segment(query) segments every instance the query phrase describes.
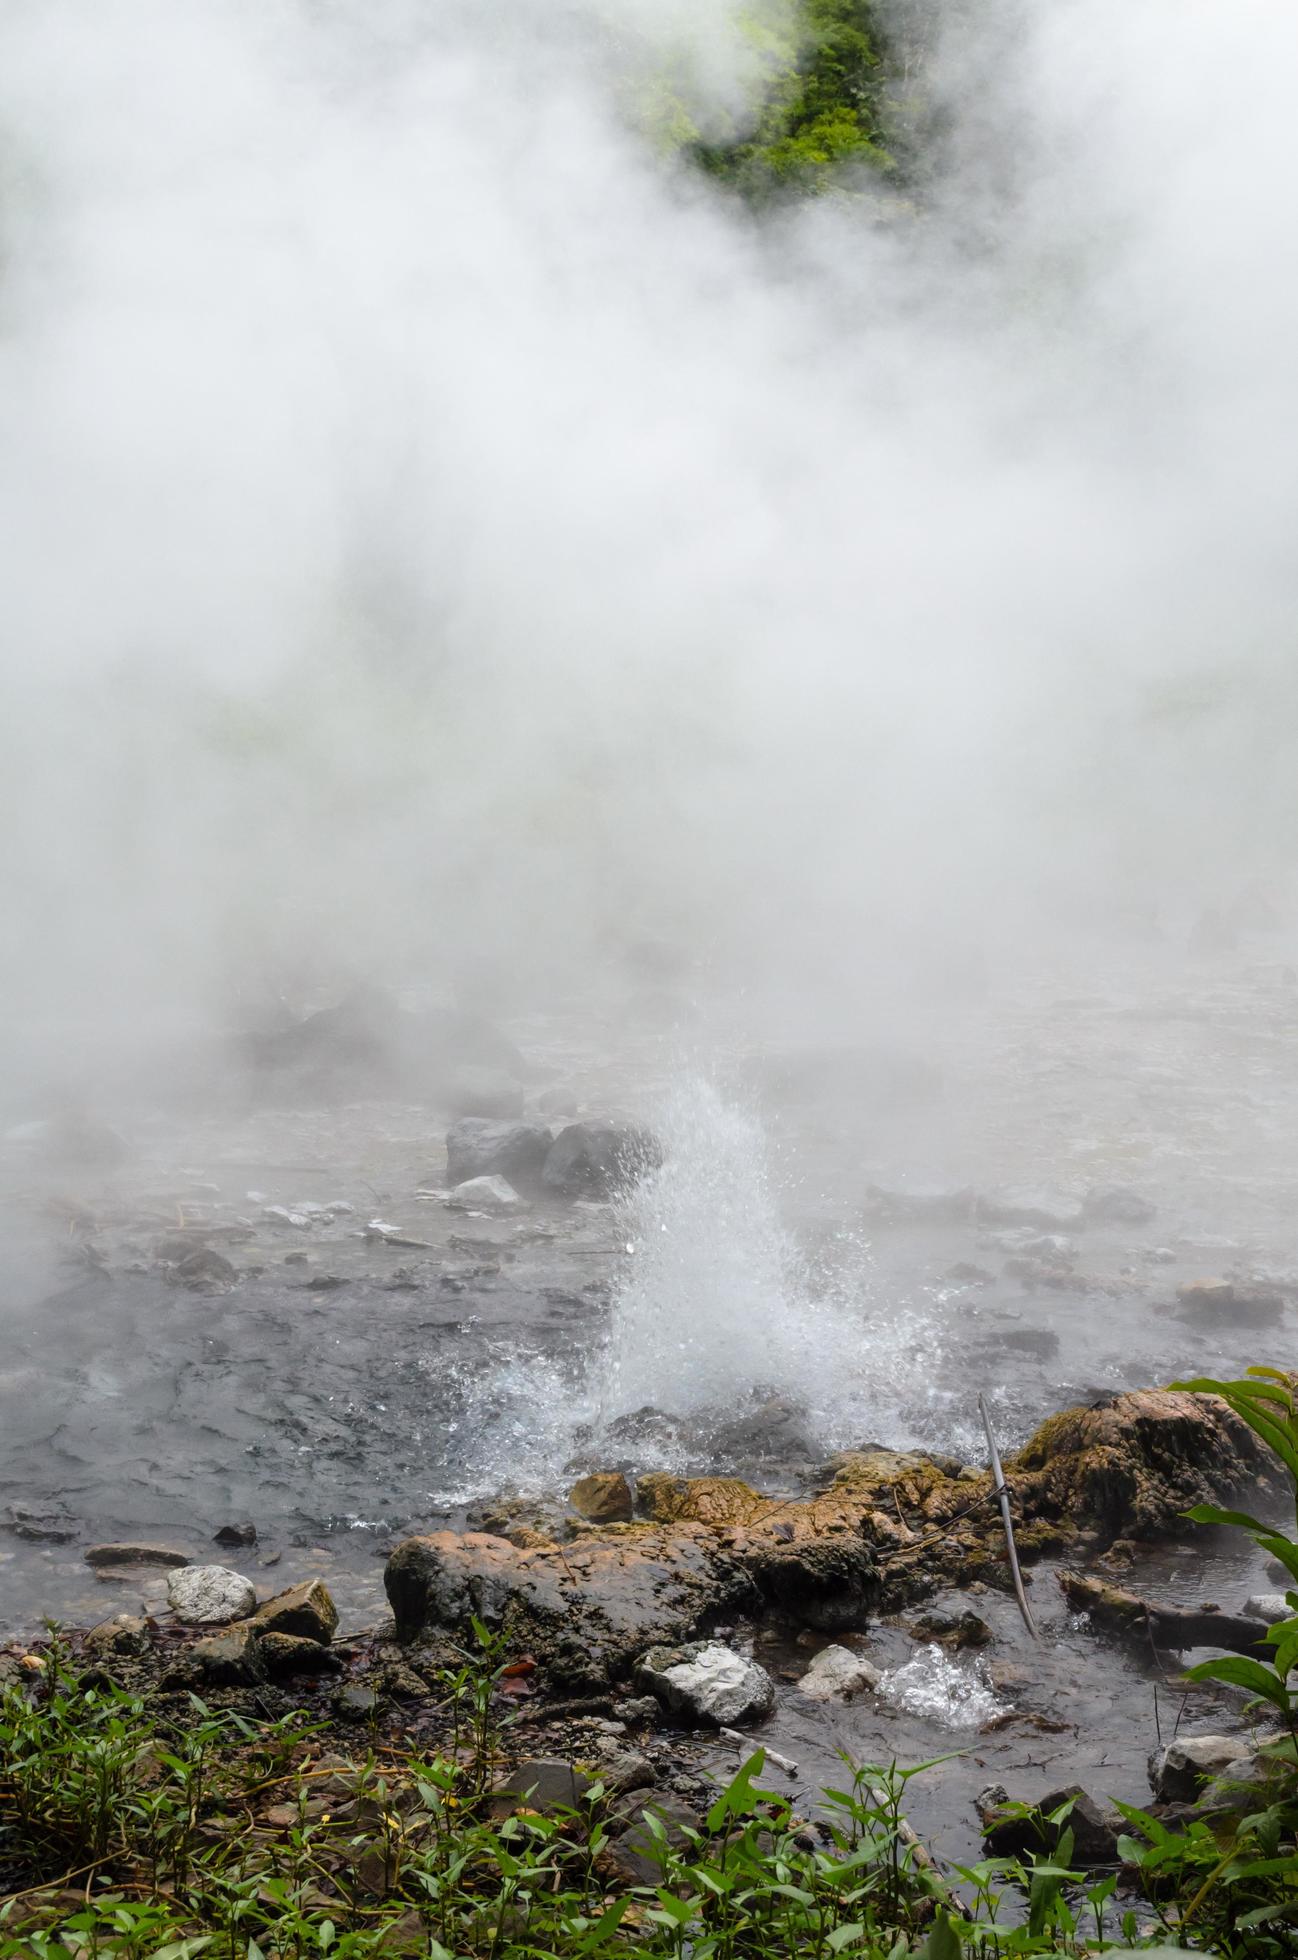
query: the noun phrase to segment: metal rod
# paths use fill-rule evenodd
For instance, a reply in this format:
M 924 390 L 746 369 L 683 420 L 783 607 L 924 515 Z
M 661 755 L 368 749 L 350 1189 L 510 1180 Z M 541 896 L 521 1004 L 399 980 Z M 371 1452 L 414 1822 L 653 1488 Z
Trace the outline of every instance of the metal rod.
M 995 1493 L 999 1500 L 1007 1547 L 1009 1564 L 1019 1609 L 1025 1625 L 1032 1638 L 1040 1639 L 1026 1596 L 1015 1545 L 1007 1488 L 985 1396 L 979 1394 L 978 1402 L 987 1440 Z

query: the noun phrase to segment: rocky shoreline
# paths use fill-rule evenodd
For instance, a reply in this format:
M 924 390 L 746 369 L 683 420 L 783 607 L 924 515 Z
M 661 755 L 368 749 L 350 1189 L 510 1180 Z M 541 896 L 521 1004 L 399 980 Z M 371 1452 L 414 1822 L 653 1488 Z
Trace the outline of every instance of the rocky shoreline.
M 744 1631 L 777 1624 L 808 1654 L 795 1692 L 832 1704 L 875 1692 L 880 1673 L 849 1644 L 877 1618 L 959 1588 L 985 1594 L 1009 1590 L 1006 1550 L 990 1473 L 945 1457 L 875 1450 L 835 1458 L 818 1492 L 802 1500 L 770 1499 L 739 1479 L 611 1472 L 584 1478 L 574 1496 L 600 1523 L 571 1510 L 560 1525 L 517 1516 L 496 1532 L 442 1532 L 405 1539 L 389 1556 L 385 1577 L 391 1621 L 341 1638 L 327 1586 L 311 1579 L 258 1602 L 252 1581 L 231 1566 L 182 1564 L 183 1554 L 148 1544 L 91 1548 L 98 1569 L 165 1559 L 171 1616 L 116 1615 L 94 1628 L 59 1635 L 83 1684 L 145 1695 L 182 1727 L 194 1703 L 261 1721 L 303 1716 L 342 1758 L 358 1748 L 430 1753 L 451 1742 L 447 1684 L 487 1642 L 497 1662 L 491 1695 L 500 1721 L 502 1798 L 578 1775 L 696 1818 L 715 1788 L 703 1747 L 726 1735 L 757 1748 L 774 1690 Z M 1127 1572 L 1165 1535 L 1193 1531 L 1183 1515 L 1194 1503 L 1267 1502 L 1269 1464 L 1257 1440 L 1221 1401 L 1202 1395 L 1148 1389 L 1050 1417 L 1005 1468 L 1020 1554 L 1028 1568 L 1047 1553 Z M 1155 1795 L 1177 1816 L 1214 1774 L 1249 1757 L 1244 1735 L 1176 1740 L 1152 1768 Z M 990 1637 L 978 1614 L 917 1618 L 915 1636 L 956 1649 Z M 41 1644 L 0 1652 L 0 1679 L 38 1686 L 47 1659 Z M 1092 1859 L 1114 1855 L 1116 1820 L 1091 1804 Z M 981 1803 L 988 1843 L 1009 1842 L 1004 1790 Z M 626 1844 L 625 1877 L 643 1882 L 643 1845 Z M 1131 1597 L 1091 1581 L 1096 1598 Z M 639 1828 L 628 1811 L 622 1836 Z

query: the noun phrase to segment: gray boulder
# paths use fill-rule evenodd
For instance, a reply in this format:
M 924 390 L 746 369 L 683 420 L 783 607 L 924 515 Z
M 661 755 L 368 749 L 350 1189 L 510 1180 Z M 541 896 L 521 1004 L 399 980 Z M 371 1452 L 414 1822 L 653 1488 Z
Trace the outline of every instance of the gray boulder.
M 454 1186 L 479 1177 L 501 1176 L 517 1188 L 539 1179 L 553 1140 L 548 1127 L 468 1116 L 452 1125 L 446 1140 L 448 1181 Z
M 718 1641 L 700 1641 L 676 1647 L 650 1649 L 637 1666 L 638 1683 L 653 1693 L 665 1710 L 688 1724 L 717 1726 L 739 1724 L 769 1714 L 774 1704 L 774 1688 L 770 1677 L 762 1667 Z
M 561 1131 L 545 1157 L 543 1180 L 546 1189 L 565 1196 L 607 1197 L 631 1185 L 661 1159 L 655 1140 L 646 1132 L 629 1125 L 602 1120 L 574 1122 Z
M 1270 1626 L 1294 1616 L 1294 1610 L 1289 1604 L 1285 1594 L 1277 1591 L 1255 1594 L 1246 1601 L 1243 1610 L 1244 1617 L 1259 1620 Z

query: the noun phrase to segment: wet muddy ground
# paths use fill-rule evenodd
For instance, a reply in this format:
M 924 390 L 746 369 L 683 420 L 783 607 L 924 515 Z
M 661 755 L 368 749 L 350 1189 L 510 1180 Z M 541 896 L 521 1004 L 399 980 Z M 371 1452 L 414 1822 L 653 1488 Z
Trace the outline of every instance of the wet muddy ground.
M 162 1598 L 157 1578 L 98 1581 L 81 1554 L 94 1541 L 145 1537 L 205 1558 L 219 1525 L 251 1518 L 260 1542 L 242 1561 L 264 1590 L 314 1572 L 326 1577 L 351 1628 L 382 1616 L 382 1555 L 404 1531 L 464 1519 L 511 1487 L 562 1496 L 568 1466 L 654 1454 L 607 1431 L 625 1409 L 600 1361 L 615 1313 L 677 1310 L 627 1287 L 640 1221 L 607 1205 L 537 1202 L 507 1221 L 465 1215 L 444 1202 L 446 1110 L 372 1099 L 303 1108 L 254 1104 L 241 1087 L 217 1116 L 126 1106 L 96 1109 L 127 1141 L 120 1163 L 85 1166 L 50 1155 L 38 1132 L 10 1132 L 1 1164 L 0 1629 L 32 1629 L 45 1614 L 82 1624 Z M 916 1443 L 982 1461 L 975 1397 L 988 1393 L 1007 1449 L 1052 1409 L 1129 1386 L 1289 1358 L 1298 1289 L 1298 988 L 1280 947 L 1192 971 L 1145 957 L 1078 984 L 1045 978 L 976 1002 L 917 1011 L 885 1041 L 765 1046 L 728 1017 L 683 1004 L 672 1036 L 637 1031 L 636 1015 L 509 1028 L 538 1071 L 528 1097 L 559 1082 L 579 1109 L 655 1114 L 700 1073 L 757 1116 L 773 1201 L 804 1262 L 798 1314 L 830 1294 L 843 1378 L 791 1443 L 747 1422 L 754 1394 L 785 1386 L 745 1354 L 744 1302 L 717 1301 L 733 1351 L 731 1407 L 696 1407 L 666 1452 L 680 1467 L 737 1469 L 771 1490 L 794 1489 L 828 1450 L 851 1442 Z M 973 1852 L 972 1791 L 992 1780 L 1028 1795 L 1070 1781 L 1139 1801 L 1148 1749 L 1178 1721 L 1180 1692 L 1156 1685 L 1156 1657 L 1121 1654 L 1070 1623 L 1047 1569 L 1033 1585 L 1045 1639 L 1029 1646 L 1010 1603 L 994 1594 L 978 1605 L 996 1637 L 976 1662 L 1003 1708 L 991 1728 L 962 1732 L 951 1695 L 814 1708 L 785 1683 L 768 1735 L 811 1787 L 836 1776 L 835 1749 L 902 1762 L 963 1750 L 919 1783 L 914 1820 L 947 1856 Z M 869 1186 L 916 1197 L 1027 1186 L 1061 1224 L 1010 1224 L 867 1204 Z M 1172 1554 L 1132 1581 L 1162 1597 L 1237 1606 L 1261 1575 L 1225 1551 L 1219 1564 Z M 1152 1210 L 1141 1219 L 1071 1217 L 1085 1192 L 1113 1185 L 1138 1194 Z M 879 1664 L 901 1666 L 916 1650 L 904 1621 L 860 1636 Z M 230 1262 L 192 1285 L 180 1270 L 190 1240 Z M 778 1680 L 804 1664 L 807 1650 L 758 1639 Z M 655 1405 L 684 1406 L 669 1339 Z M 1225 1278 L 1236 1290 L 1178 1301 L 1178 1287 Z M 742 1243 L 714 1283 L 743 1287 Z M 716 1219 L 719 1236 L 751 1229 L 746 1215 Z M 778 1325 L 759 1352 L 779 1356 Z M 677 1373 L 692 1366 L 686 1329 Z

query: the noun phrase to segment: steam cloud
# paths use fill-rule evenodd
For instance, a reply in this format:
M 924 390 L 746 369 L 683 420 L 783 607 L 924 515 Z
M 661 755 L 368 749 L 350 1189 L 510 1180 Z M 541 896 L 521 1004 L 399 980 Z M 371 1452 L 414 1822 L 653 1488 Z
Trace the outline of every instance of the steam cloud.
M 704 117 L 742 114 L 755 77 L 738 6 L 646 0 L 615 8 L 393 0 L 11 0 L 0 18 L 0 528 L 3 539 L 4 1021 L 66 1054 L 69 1030 L 236 1012 L 241 997 L 300 976 L 446 979 L 483 962 L 544 993 L 636 934 L 673 941 L 721 975 L 830 973 L 849 997 L 889 943 L 914 970 L 982 936 L 1002 947 L 1149 901 L 1180 912 L 1284 868 L 1292 852 L 1298 264 L 1287 245 L 1298 146 L 1291 110 L 1298 14 L 1275 0 L 1094 0 L 911 13 L 948 133 L 916 210 L 880 225 L 873 201 L 827 200 L 763 224 L 646 143 L 627 107 L 660 61 L 688 72 Z

